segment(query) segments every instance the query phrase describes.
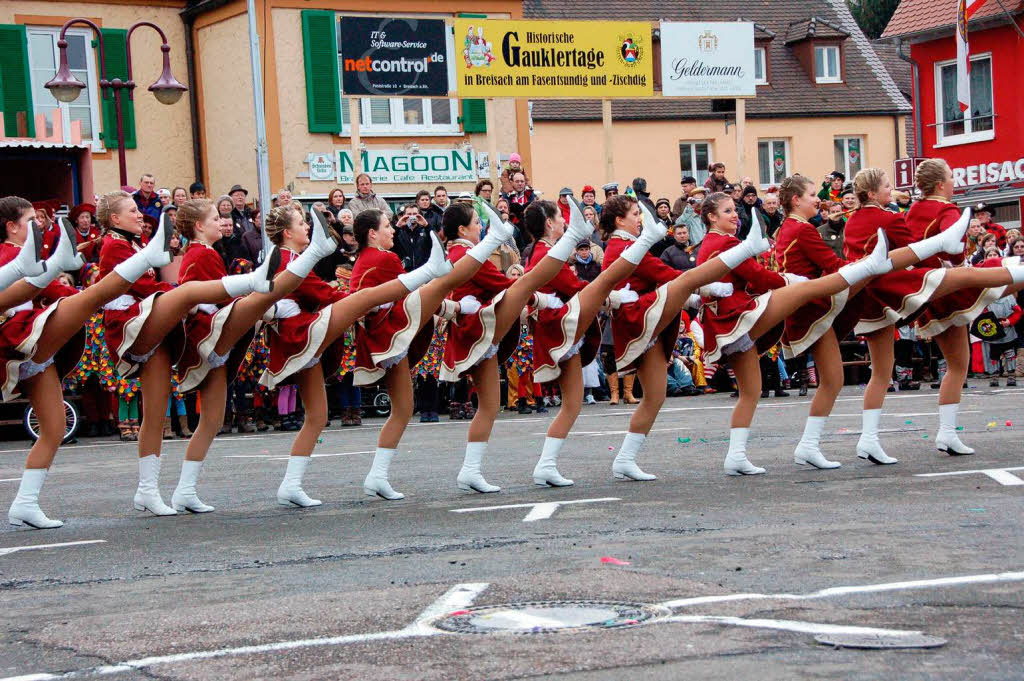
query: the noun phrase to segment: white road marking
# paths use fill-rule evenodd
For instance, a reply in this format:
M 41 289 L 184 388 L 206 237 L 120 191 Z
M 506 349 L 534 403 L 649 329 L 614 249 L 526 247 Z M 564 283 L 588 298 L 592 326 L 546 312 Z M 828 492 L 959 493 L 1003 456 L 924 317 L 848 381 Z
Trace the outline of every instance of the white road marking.
M 0 548 L 0 557 L 18 552 L 74 546 L 101 543 L 106 543 L 106 540 L 83 540 L 79 541 L 24 546 L 16 547 Z
M 135 671 L 158 665 L 224 657 L 232 657 L 254 654 L 373 641 L 436 636 L 446 633 L 427 625 L 431 620 L 471 605 L 475 598 L 488 587 L 487 583 L 456 584 L 423 611 L 412 623 L 400 630 L 332 637 L 304 639 L 212 650 L 188 652 L 161 656 L 155 656 L 125 661 L 112 665 L 106 665 L 64 673 L 37 673 L 0 679 L 0 681 L 38 681 L 92 675 L 105 675 L 127 671 Z
M 577 436 L 595 436 L 608 435 L 625 434 L 629 432 L 628 430 L 594 431 L 576 431 L 572 431 L 572 435 Z M 673 427 L 671 428 L 660 428 L 652 429 L 648 432 L 663 432 L 686 431 L 694 430 L 692 428 L 684 427 Z M 538 433 L 533 433 L 533 435 L 546 435 L 546 432 L 540 432 Z
M 542 502 L 466 508 L 456 509 L 450 509 L 450 512 L 461 513 L 468 513 L 519 508 L 531 508 L 530 512 L 523 518 L 523 522 L 532 522 L 550 518 L 560 506 L 574 504 L 620 501 L 620 498 L 595 498 L 586 499 L 550 502 Z
M 20 481 L 22 479 L 19 477 L 15 478 L 12 478 L 0 479 L 0 482 Z
M 789 620 L 757 619 L 752 619 L 730 616 L 694 615 L 693 616 L 679 615 L 660 620 L 662 622 L 689 623 L 712 623 L 725 624 L 744 627 L 773 629 L 818 635 L 823 634 L 856 634 L 898 636 L 906 636 L 919 635 L 921 631 L 896 630 L 868 627 L 824 624 Z
M 973 474 L 983 474 L 1005 486 L 1017 486 L 1024 485 L 1024 480 L 1008 471 L 1024 470 L 1024 466 L 1018 467 L 982 469 L 924 474 L 916 474 L 915 477 L 940 477 L 955 476 Z
M 833 587 L 806 594 L 789 594 L 783 593 L 771 594 L 745 593 L 677 599 L 659 603 L 660 607 L 672 609 L 696 605 L 744 600 L 810 600 L 840 596 L 881 592 L 974 584 L 1024 581 L 1024 571 L 972 575 L 856 586 Z
M 260 454 L 256 455 L 225 455 L 221 458 L 261 459 L 274 461 L 281 460 L 288 460 L 290 456 L 283 456 L 276 454 Z M 355 455 L 372 453 L 376 450 L 362 450 L 356 451 L 332 453 L 312 454 L 312 458 L 334 457 Z

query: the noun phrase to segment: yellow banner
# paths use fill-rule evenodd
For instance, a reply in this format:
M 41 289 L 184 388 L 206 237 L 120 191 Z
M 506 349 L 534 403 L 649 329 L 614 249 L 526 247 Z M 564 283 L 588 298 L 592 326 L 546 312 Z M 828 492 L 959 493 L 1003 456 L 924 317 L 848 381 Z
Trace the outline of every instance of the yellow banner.
M 650 23 L 638 22 L 455 19 L 454 27 L 457 73 L 457 93 L 461 97 L 602 98 L 632 98 L 653 96 L 653 77 L 652 28 Z

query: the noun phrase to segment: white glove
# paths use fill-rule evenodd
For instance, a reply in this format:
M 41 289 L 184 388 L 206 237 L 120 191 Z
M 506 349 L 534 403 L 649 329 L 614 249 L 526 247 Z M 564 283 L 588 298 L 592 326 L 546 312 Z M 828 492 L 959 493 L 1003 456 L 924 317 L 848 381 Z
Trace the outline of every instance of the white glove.
M 264 318 L 270 315 L 271 319 L 281 319 L 290 318 L 298 315 L 301 311 L 297 303 L 293 300 L 286 298 L 279 301 L 273 306 L 268 311 Z
M 629 283 L 623 289 L 612 291 L 609 297 L 610 305 L 611 309 L 616 310 L 624 304 L 630 304 L 635 302 L 639 299 L 639 295 L 635 291 L 631 291 Z
M 565 304 L 558 297 L 553 294 L 539 292 L 535 292 L 535 302 L 534 306 L 537 310 L 550 309 L 559 309 Z
M 699 308 L 702 304 L 702 297 L 698 294 L 691 294 L 687 300 L 683 308 Z
M 723 282 L 712 282 L 698 289 L 698 293 L 703 297 L 710 297 L 725 298 L 731 296 L 734 291 L 733 283 Z
M 394 306 L 394 302 L 388 302 L 381 305 L 375 307 L 368 311 L 368 314 L 371 313 L 383 311 L 390 309 Z
M 475 314 L 480 310 L 482 306 L 479 300 L 475 297 L 471 295 L 467 295 L 458 301 L 460 314 L 469 315 Z
M 809 278 L 801 275 L 790 273 L 781 274 L 788 284 L 794 284 L 809 281 Z
M 219 309 L 217 305 L 206 303 L 201 303 L 192 308 L 192 313 L 199 312 L 210 314 L 215 314 Z

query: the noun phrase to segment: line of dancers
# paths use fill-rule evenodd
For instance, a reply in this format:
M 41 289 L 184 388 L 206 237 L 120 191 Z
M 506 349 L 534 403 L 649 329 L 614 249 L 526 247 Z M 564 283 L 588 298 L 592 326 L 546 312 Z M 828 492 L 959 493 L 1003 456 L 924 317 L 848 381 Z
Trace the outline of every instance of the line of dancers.
M 30 202 L 15 196 L 0 199 L 0 374 L 3 400 L 26 394 L 39 418 L 39 438 L 30 450 L 9 522 L 37 529 L 61 527 L 38 506 L 39 494 L 65 432 L 60 379 L 79 362 L 85 321 L 102 309 L 108 349 L 121 375 L 140 379 L 144 407 L 138 443 L 139 482 L 132 506 L 158 516 L 214 511 L 196 492 L 205 459 L 223 418 L 227 390 L 257 329 L 268 326 L 269 361 L 259 383 L 270 388 L 295 383 L 307 412 L 304 424 L 295 437 L 276 499 L 283 506 L 310 507 L 322 504 L 303 489 L 304 474 L 327 419 L 325 377 L 335 376 L 344 352 L 344 332 L 356 324 L 356 386 L 384 382 L 392 404 L 363 487 L 366 494 L 393 501 L 405 497 L 389 483 L 390 468 L 414 409 L 410 370 L 427 350 L 437 317 L 450 323 L 439 379 L 472 378 L 480 405 L 470 424 L 457 488 L 484 494 L 501 491 L 483 477 L 483 466 L 499 404 L 499 366 L 517 346 L 523 309 L 533 314 L 534 374 L 542 382 L 558 381 L 563 406 L 548 428 L 532 480 L 539 486 L 573 486 L 558 470 L 558 458 L 583 403 L 582 369 L 600 348 L 598 313 L 610 311 L 617 372 L 636 372 L 645 389 L 611 467 L 616 480 L 652 481 L 636 461 L 666 397 L 666 368 L 684 304 L 699 303 L 708 361 L 728 360 L 739 387 L 723 469 L 729 475 L 764 474 L 746 455 L 750 428 L 761 390 L 758 353 L 780 342 L 787 358 L 810 352 L 820 381 L 793 461 L 824 470 L 841 466 L 820 451 L 820 436 L 844 381 L 838 341 L 852 330 L 868 339 L 873 374 L 864 394 L 863 427 L 856 454 L 878 465 L 894 464 L 879 440 L 881 409 L 893 367 L 894 325 L 912 320 L 938 343 L 949 366 L 939 393 L 940 426 L 935 446 L 950 455 L 973 454 L 957 437 L 956 418 L 968 361 L 967 328 L 991 301 L 1024 288 L 1024 268 L 1016 258 L 994 259 L 977 268 L 960 268 L 970 216 L 952 204 L 953 180 L 947 163 L 932 159 L 918 167 L 917 182 L 925 197 L 906 216 L 886 210 L 892 190 L 884 170 L 864 169 L 853 180 L 861 206 L 846 224 L 846 260 L 838 258 L 809 223 L 817 207 L 814 182 L 796 174 L 781 183 L 780 199 L 786 215 L 775 244 L 779 272 L 768 270 L 757 259 L 771 247 L 756 220 L 744 241 L 737 239 L 738 213 L 731 197 L 715 192 L 703 204 L 701 217 L 708 229 L 694 268 L 681 274 L 647 252 L 666 235 L 647 208 L 628 195 L 613 196 L 603 207 L 599 227 L 608 244 L 601 274 L 589 285 L 577 279 L 567 263 L 577 244 L 593 231 L 574 200 L 567 223 L 555 203 L 537 200 L 526 209 L 521 226 L 534 244 L 524 277 L 508 279 L 488 258 L 513 232 L 485 203 L 488 228 L 483 237 L 480 217 L 470 205 L 455 203 L 443 215 L 443 242 L 435 233 L 427 264 L 406 273 L 393 251 L 394 229 L 380 210 L 360 212 L 352 225 L 360 250 L 347 293 L 330 286 L 311 271 L 318 261 L 334 252 L 340 240 L 315 208 L 310 227 L 296 208 L 279 206 L 267 214 L 261 263 L 252 273 L 228 276 L 214 245 L 221 237 L 215 206 L 207 200 L 185 201 L 173 222 L 166 213 L 149 242 L 141 244 L 142 216 L 129 194 L 117 191 L 100 197 L 96 214 L 103 230 L 99 283 L 80 291 L 57 282 L 59 273 L 81 268 L 73 227 L 64 219 L 56 247 L 44 262 Z M 175 368 L 183 391 L 198 390 L 203 408 L 168 506 L 159 492 L 163 418 Z M 170 263 L 169 243 L 175 228 L 189 240 L 176 286 L 156 280 L 153 270 Z

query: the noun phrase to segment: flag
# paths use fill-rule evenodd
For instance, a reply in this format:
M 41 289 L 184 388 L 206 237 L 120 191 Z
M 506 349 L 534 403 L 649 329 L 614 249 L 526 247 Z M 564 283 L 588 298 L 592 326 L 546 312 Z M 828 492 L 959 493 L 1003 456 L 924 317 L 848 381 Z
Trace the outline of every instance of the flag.
M 961 112 L 967 112 L 971 109 L 970 94 L 970 84 L 969 80 L 970 70 L 968 34 L 968 21 L 981 7 L 988 0 L 958 0 L 957 22 L 956 27 L 957 53 L 957 93 L 958 101 Z

